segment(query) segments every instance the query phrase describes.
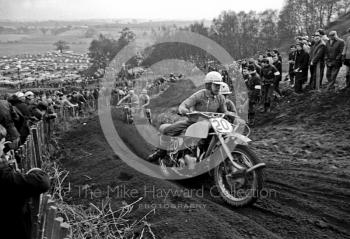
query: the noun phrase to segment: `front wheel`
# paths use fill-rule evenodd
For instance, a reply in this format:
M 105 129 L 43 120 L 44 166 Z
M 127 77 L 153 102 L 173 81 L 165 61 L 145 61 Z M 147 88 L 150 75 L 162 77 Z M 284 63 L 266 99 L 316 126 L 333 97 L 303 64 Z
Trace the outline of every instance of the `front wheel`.
M 257 198 L 258 199 L 263 187 L 263 172 L 262 168 L 259 168 L 243 175 L 238 176 L 234 174 L 237 170 L 232 164 L 228 157 L 221 164 L 214 169 L 214 178 L 217 189 L 220 195 L 226 203 L 236 207 L 241 207 L 250 205 L 256 202 Z M 260 163 L 260 161 L 253 151 L 246 146 L 238 145 L 231 153 L 235 161 L 248 169 Z

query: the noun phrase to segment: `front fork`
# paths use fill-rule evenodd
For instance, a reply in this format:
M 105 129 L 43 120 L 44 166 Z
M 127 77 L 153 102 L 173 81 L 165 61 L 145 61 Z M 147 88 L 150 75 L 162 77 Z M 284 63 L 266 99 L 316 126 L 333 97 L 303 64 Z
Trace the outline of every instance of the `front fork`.
M 239 170 L 244 171 L 245 169 L 244 167 L 234 161 L 234 159 L 231 153 L 231 151 L 227 145 L 224 138 L 223 138 L 222 134 L 218 134 L 217 136 L 226 154 L 230 160 L 233 166 Z
M 217 136 L 226 154 L 234 167 L 243 172 L 248 173 L 255 170 L 259 168 L 265 167 L 266 165 L 265 163 L 261 163 L 254 165 L 248 169 L 247 169 L 239 164 L 235 162 L 235 161 L 231 153 L 231 151 L 229 147 L 227 145 L 224 138 L 223 138 L 222 134 L 217 134 Z M 234 143 L 236 147 L 237 144 L 238 143 Z

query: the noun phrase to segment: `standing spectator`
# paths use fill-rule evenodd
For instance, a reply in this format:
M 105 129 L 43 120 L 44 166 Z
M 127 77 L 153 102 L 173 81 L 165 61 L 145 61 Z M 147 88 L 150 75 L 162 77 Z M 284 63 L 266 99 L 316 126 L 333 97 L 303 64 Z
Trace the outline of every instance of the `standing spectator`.
M 343 56 L 344 64 L 346 67 L 346 88 L 350 88 L 350 36 L 348 36 L 346 40 L 345 46 L 342 54 Z M 348 33 L 350 33 L 350 27 L 348 30 Z
M 325 44 L 329 39 L 326 34 L 324 29 L 319 29 L 318 28 L 317 33 L 319 33 L 321 37 L 321 39 Z
M 3 125 L 8 133 L 5 140 L 13 142 L 12 143 L 8 149 L 16 149 L 18 146 L 20 139 L 20 135 L 16 127 L 14 121 L 18 120 L 18 116 L 16 112 L 14 111 L 13 107 L 8 101 L 4 100 L 0 100 L 0 124 Z
M 334 90 L 335 88 L 335 83 L 340 69 L 342 65 L 342 56 L 345 44 L 343 39 L 338 38 L 337 33 L 336 31 L 330 31 L 329 36 L 330 40 L 327 42 L 326 47 L 326 54 L 325 59 L 326 57 L 327 72 L 326 74 L 328 82 L 327 90 Z
M 294 86 L 295 80 L 295 76 L 294 67 L 296 55 L 296 50 L 297 50 L 295 45 L 293 45 L 290 47 L 289 58 L 288 56 L 289 64 L 289 74 L 290 86 L 291 84 L 293 88 Z
M 274 48 L 273 53 L 278 56 L 278 60 L 282 63 L 282 56 L 281 56 L 279 51 L 276 49 L 275 50 Z
M 22 145 L 25 141 L 30 132 L 27 120 L 31 117 L 31 114 L 28 106 L 25 102 L 25 98 L 23 93 L 21 92 L 17 92 L 17 93 L 13 95 L 8 99 L 9 103 L 13 106 L 14 111 L 16 112 L 18 116 L 14 123 L 17 129 L 20 134 L 20 142 Z
M 49 176 L 40 169 L 36 168 L 31 169 L 25 175 L 16 171 L 12 167 L 7 160 L 3 150 L 4 149 L 5 139 L 7 133 L 5 128 L 0 124 L 0 186 L 1 190 L 0 205 L 1 214 L 0 217 L 0 223 L 3 235 L 10 235 L 10 238 L 26 239 L 30 239 L 32 234 L 32 219 L 31 210 L 28 202 L 31 197 L 40 195 L 42 193 L 47 191 L 50 187 Z
M 248 67 L 248 71 L 250 76 L 248 80 L 245 82 L 248 89 L 249 106 L 248 113 L 248 125 L 253 126 L 255 122 L 255 110 L 256 112 L 255 106 L 259 101 L 261 86 L 260 78 L 256 71 L 255 67 L 253 65 L 249 65 Z
M 295 77 L 295 86 L 294 86 L 296 94 L 297 93 L 302 93 L 302 85 L 307 81 L 308 73 L 309 55 L 304 51 L 302 43 L 299 43 L 295 46 L 297 46 L 297 50 L 295 63 L 294 67 Z
M 261 76 L 262 88 L 262 92 L 264 107 L 264 112 L 270 111 L 271 109 L 271 104 L 273 95 L 275 78 L 279 76 L 280 74 L 276 68 L 272 65 L 270 63 L 268 59 L 264 59 L 262 62 Z
M 273 56 L 273 66 L 277 69 L 280 74 L 281 75 L 276 76 L 275 78 L 274 85 L 274 89 L 277 94 L 281 97 L 282 95 L 279 88 L 280 81 L 282 80 L 282 64 L 280 60 L 279 61 L 279 57 L 277 54 Z
M 311 74 L 310 83 L 310 89 L 315 90 L 319 90 L 322 84 L 323 75 L 322 68 L 324 69 L 324 64 L 325 66 L 324 59 L 326 51 L 326 44 L 321 40 L 321 36 L 317 31 L 314 36 L 314 44 L 311 48 L 310 55 L 310 70 Z
M 35 121 L 41 120 L 43 115 L 43 113 L 37 108 L 37 104 L 35 102 L 35 96 L 33 92 L 29 91 L 28 90 L 25 94 L 25 99 L 26 99 L 25 103 L 29 106 L 28 107 L 30 113 L 29 117 L 33 119 Z

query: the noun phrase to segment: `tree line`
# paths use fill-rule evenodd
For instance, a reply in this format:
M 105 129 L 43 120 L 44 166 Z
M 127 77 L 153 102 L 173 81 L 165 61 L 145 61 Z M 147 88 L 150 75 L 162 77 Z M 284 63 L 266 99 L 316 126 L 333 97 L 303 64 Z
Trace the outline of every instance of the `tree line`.
M 266 10 L 262 12 L 257 12 L 253 11 L 247 12 L 224 11 L 217 17 L 213 19 L 209 25 L 204 24 L 204 22 L 196 22 L 185 27 L 177 27 L 176 25 L 166 26 L 162 26 L 159 31 L 152 29 L 151 35 L 156 42 L 166 37 L 176 34 L 177 30 L 185 30 L 200 34 L 213 40 L 223 47 L 236 59 L 240 59 L 254 56 L 260 51 L 265 52 L 266 49 L 271 49 L 276 48 L 287 42 L 294 42 L 294 37 L 301 35 L 312 35 L 317 29 L 326 27 L 332 21 L 343 15 L 350 13 L 350 7 L 349 0 L 286 0 L 286 1 L 281 11 L 273 10 Z M 180 43 L 164 43 L 160 44 L 156 44 L 148 48 L 142 53 L 144 60 L 142 65 L 149 66 L 160 60 L 172 58 L 196 61 L 203 59 L 216 61 L 215 59 L 204 51 L 194 46 Z M 102 35 L 91 43 L 89 55 L 92 57 L 95 67 L 99 67 L 104 68 L 120 49 L 135 38 L 135 34 L 129 29 L 123 29 L 120 40 L 114 40 Z M 126 37 L 131 34 L 133 37 Z

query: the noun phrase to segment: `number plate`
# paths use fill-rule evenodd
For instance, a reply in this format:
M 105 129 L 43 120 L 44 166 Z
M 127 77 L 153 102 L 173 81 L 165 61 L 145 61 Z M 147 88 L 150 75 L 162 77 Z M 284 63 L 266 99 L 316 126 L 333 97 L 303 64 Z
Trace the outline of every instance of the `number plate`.
M 222 118 L 212 118 L 214 119 L 210 119 L 210 121 L 214 130 L 218 133 L 229 133 L 233 131 L 233 128 L 231 124 L 226 120 Z

